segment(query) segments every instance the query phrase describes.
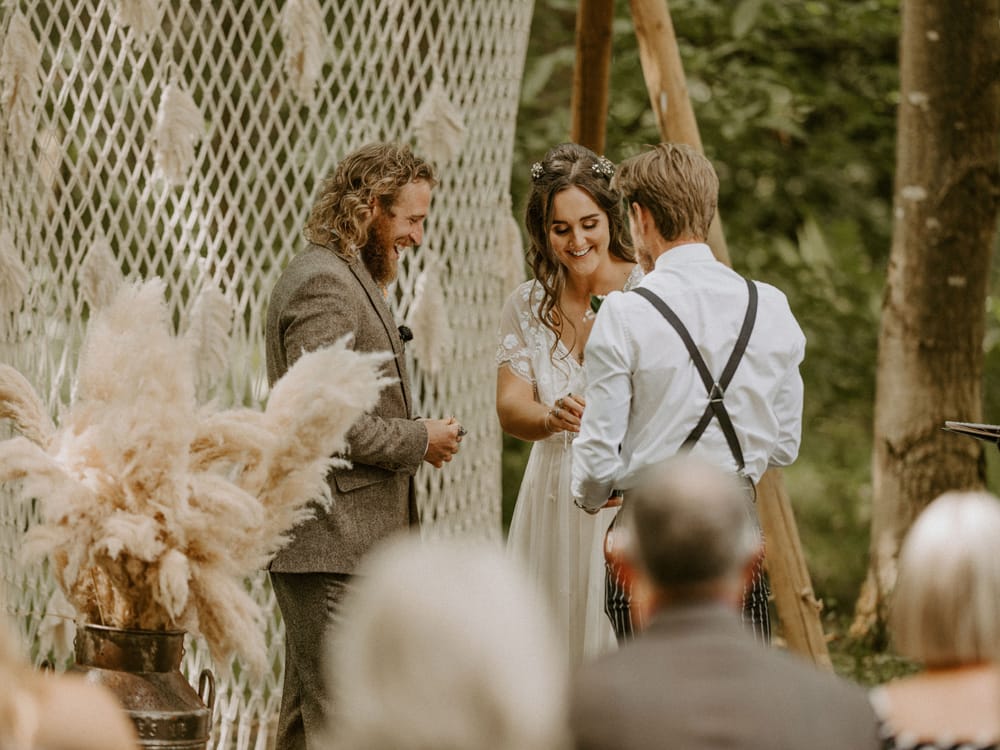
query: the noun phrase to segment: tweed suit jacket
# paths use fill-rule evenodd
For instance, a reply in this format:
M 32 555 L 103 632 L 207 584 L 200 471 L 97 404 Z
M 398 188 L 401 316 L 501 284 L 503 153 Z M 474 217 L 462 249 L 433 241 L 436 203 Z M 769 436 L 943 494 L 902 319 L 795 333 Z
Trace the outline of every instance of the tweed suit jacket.
M 875 750 L 880 747 L 876 718 L 862 689 L 821 670 L 792 655 L 758 644 L 744 630 L 737 613 L 715 604 L 671 608 L 656 615 L 643 633 L 625 647 L 584 666 L 574 680 L 570 719 L 578 750 L 649 750 L 667 748 L 690 750 Z
M 413 419 L 409 378 L 397 325 L 382 293 L 359 257 L 349 261 L 332 249 L 311 245 L 294 258 L 282 273 L 271 294 L 266 323 L 267 380 L 273 385 L 302 354 L 332 344 L 347 334 L 353 335 L 352 349 L 367 352 L 386 351 L 395 354 L 382 369 L 397 382 L 382 389 L 376 407 L 357 421 L 348 434 L 350 468 L 334 468 L 327 478 L 334 502 L 330 511 L 318 509 L 316 517 L 298 525 L 292 532 L 290 543 L 273 558 L 268 569 L 283 573 L 352 573 L 361 557 L 384 536 L 419 523 L 412 479 L 422 461 L 429 439 L 425 425 Z

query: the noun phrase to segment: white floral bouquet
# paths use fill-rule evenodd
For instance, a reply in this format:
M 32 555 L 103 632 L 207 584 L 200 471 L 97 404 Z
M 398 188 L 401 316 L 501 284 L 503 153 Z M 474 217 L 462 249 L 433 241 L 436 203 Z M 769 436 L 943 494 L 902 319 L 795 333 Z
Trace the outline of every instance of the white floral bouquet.
M 224 410 L 197 398 L 199 331 L 174 335 L 160 280 L 143 283 L 121 284 L 106 294 L 107 303 L 92 314 L 79 359 L 72 401 L 56 426 L 28 380 L 10 366 L 0 365 L 0 419 L 11 419 L 21 436 L 0 442 L 0 481 L 19 481 L 18 499 L 39 502 L 43 520 L 27 531 L 24 551 L 29 559 L 49 559 L 58 584 L 83 621 L 123 628 L 186 630 L 204 636 L 218 664 L 237 651 L 251 668 L 265 668 L 263 613 L 247 591 L 245 577 L 262 566 L 287 540 L 290 529 L 331 498 L 324 476 L 346 447 L 345 434 L 360 414 L 374 405 L 380 390 L 390 381 L 379 373 L 387 355 L 356 353 L 343 340 L 332 347 L 304 354 L 271 391 L 265 411 L 242 408 Z

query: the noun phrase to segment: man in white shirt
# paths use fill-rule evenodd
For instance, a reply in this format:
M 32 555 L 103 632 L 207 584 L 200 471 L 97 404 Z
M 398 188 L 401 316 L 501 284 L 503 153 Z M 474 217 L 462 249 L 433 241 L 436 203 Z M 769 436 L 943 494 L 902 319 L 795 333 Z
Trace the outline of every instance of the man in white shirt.
M 718 178 L 710 162 L 695 150 L 682 144 L 663 144 L 620 163 L 612 184 L 621 192 L 629 210 L 630 227 L 639 262 L 647 273 L 635 293 L 611 292 L 603 302 L 585 350 L 586 408 L 573 451 L 573 494 L 577 505 L 592 513 L 606 504 L 613 489 L 624 490 L 636 486 L 643 471 L 686 448 L 692 453 L 739 474 L 753 487 L 769 466 L 786 466 L 796 459 L 800 442 L 803 388 L 798 368 L 804 356 L 805 340 L 783 293 L 768 284 L 748 282 L 714 257 L 705 240 L 717 206 Z M 765 640 L 769 635 L 766 606 L 766 584 L 760 579 L 745 601 L 745 617 Z

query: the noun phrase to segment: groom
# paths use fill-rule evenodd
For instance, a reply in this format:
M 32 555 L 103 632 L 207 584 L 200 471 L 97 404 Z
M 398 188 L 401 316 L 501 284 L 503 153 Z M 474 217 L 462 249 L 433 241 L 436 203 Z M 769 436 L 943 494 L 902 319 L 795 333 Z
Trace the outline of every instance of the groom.
M 631 233 L 639 262 L 648 274 L 633 292 L 609 294 L 602 305 L 585 350 L 587 408 L 573 450 L 573 494 L 577 505 L 592 513 L 606 504 L 613 488 L 627 491 L 637 484 L 644 470 L 685 449 L 741 476 L 747 489 L 749 511 L 757 482 L 769 466 L 786 466 L 796 459 L 800 442 L 803 389 L 799 368 L 806 342 L 782 292 L 768 284 L 747 281 L 715 258 L 705 240 L 717 206 L 718 178 L 709 160 L 687 145 L 666 143 L 621 162 L 611 183 L 622 195 L 628 208 Z M 766 584 L 759 570 L 756 583 L 744 599 L 744 620 L 763 641 L 769 638 Z M 620 639 L 631 635 L 631 620 L 615 618 L 613 587 L 609 587 L 609 612 Z

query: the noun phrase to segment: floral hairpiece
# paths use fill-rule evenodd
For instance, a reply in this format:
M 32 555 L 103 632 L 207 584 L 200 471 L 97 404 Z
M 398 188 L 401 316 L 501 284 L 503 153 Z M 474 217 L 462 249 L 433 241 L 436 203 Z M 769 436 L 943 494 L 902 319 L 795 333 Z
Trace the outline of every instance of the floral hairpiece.
M 614 175 L 615 167 L 613 163 L 606 156 L 600 156 L 592 166 L 592 171 L 596 174 L 610 179 Z
M 531 167 L 530 171 L 532 180 L 538 180 L 542 176 L 544 172 L 544 168 L 541 162 L 534 162 Z

